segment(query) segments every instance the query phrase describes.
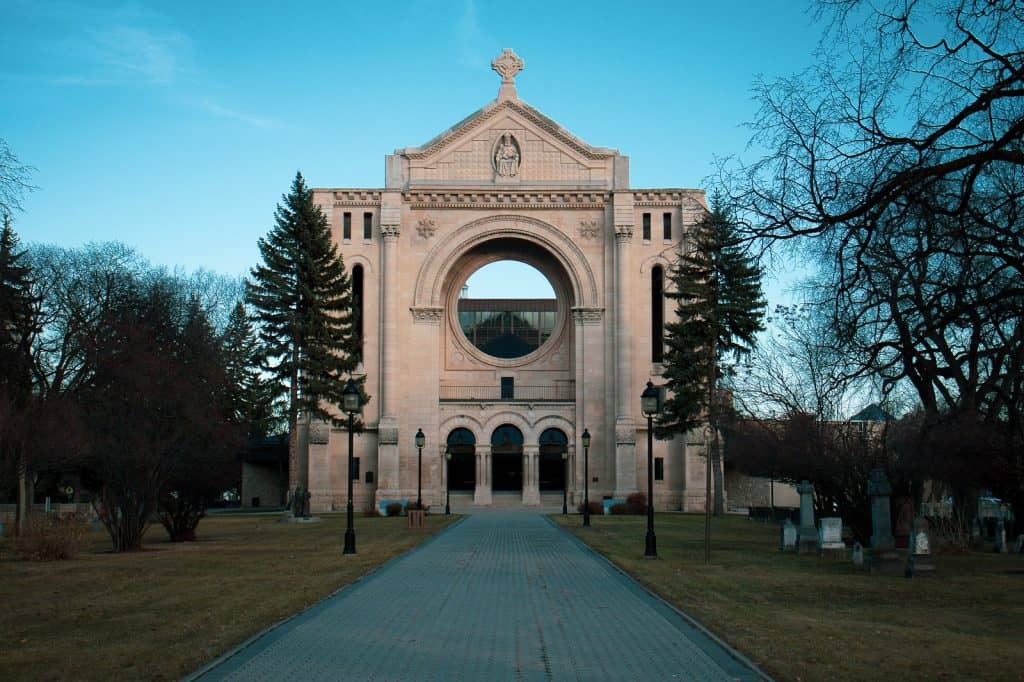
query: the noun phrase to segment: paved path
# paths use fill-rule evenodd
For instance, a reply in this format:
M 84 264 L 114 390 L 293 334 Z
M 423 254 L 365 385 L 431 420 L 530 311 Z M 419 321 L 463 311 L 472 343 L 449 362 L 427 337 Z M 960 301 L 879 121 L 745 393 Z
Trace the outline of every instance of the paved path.
M 707 680 L 762 679 L 674 611 L 541 515 L 512 511 L 472 515 L 342 592 L 257 638 L 207 671 L 202 680 L 429 680 Z

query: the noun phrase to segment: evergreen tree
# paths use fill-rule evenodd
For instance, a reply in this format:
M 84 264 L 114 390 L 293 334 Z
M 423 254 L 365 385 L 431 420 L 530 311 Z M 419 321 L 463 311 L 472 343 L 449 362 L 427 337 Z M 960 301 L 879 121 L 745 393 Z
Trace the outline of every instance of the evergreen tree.
M 304 475 L 298 479 L 297 422 L 300 411 L 307 419 L 316 416 L 341 424 L 325 406 L 341 404 L 345 381 L 358 365 L 358 350 L 352 306 L 351 280 L 332 240 L 326 218 L 318 206 L 313 203 L 312 190 L 307 189 L 301 173 L 297 173 L 290 191 L 276 208 L 274 228 L 258 244 L 264 262 L 251 270 L 252 280 L 247 285 L 247 298 L 255 310 L 255 317 L 260 323 L 260 337 L 272 361 L 268 369 L 288 390 L 288 420 L 290 432 L 291 480 L 304 482 Z
M 764 329 L 762 322 L 766 307 L 761 288 L 761 272 L 757 262 L 745 252 L 740 242 L 730 210 L 717 194 L 712 200 L 711 210 L 694 229 L 690 252 L 682 256 L 669 275 L 673 286 L 664 295 L 676 302 L 676 320 L 666 324 L 666 349 L 663 374 L 670 392 L 658 421 L 659 433 L 665 435 L 685 432 L 700 425 L 705 417 L 711 428 L 711 462 L 715 486 L 715 514 L 724 513 L 724 491 L 718 442 L 721 402 L 719 398 L 719 379 L 728 374 L 727 357 L 738 358 L 750 352 L 756 344 L 756 334 Z
M 231 311 L 221 342 L 224 357 L 227 383 L 227 399 L 234 421 L 245 425 L 250 436 L 256 438 L 267 437 L 276 431 L 281 420 L 277 408 L 277 398 L 281 394 L 275 381 L 263 379 L 261 369 L 265 363 L 265 355 L 243 304 L 240 300 Z
M 6 394 L 6 398 L 22 405 L 31 391 L 31 360 L 30 343 L 33 314 L 33 305 L 31 269 L 25 261 L 26 252 L 18 249 L 19 242 L 9 214 L 5 212 L 3 216 L 3 226 L 0 232 L 0 393 Z

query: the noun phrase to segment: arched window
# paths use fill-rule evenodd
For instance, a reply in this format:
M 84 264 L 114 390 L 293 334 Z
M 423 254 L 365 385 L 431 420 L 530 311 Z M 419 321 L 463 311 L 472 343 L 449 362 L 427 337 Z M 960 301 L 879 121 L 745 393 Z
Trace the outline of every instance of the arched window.
M 543 431 L 539 439 L 539 446 L 568 446 L 568 439 L 564 432 L 556 428 L 549 428 Z
M 664 271 L 660 265 L 653 268 L 651 276 L 651 318 L 652 362 L 659 363 L 663 361 L 664 347 Z
M 363 344 L 364 294 L 364 271 L 362 265 L 356 264 L 352 270 L 352 297 L 353 313 L 355 317 L 355 331 L 357 342 L 357 347 L 361 355 Z
M 451 431 L 447 438 L 447 444 L 452 446 L 465 445 L 475 445 L 475 435 L 467 428 L 460 427 Z
M 513 425 L 509 424 L 504 424 L 495 429 L 491 438 L 491 446 L 522 446 L 523 442 L 523 436 L 521 431 Z

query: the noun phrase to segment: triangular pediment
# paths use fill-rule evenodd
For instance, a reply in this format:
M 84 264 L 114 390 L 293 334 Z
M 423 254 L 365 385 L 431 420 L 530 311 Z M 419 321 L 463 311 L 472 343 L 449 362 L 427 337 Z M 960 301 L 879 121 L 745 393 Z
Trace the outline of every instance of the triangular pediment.
M 421 146 L 396 150 L 395 157 L 401 160 L 403 184 L 407 186 L 450 186 L 454 184 L 538 187 L 565 186 L 610 188 L 613 184 L 616 158 L 626 161 L 613 149 L 592 146 L 575 136 L 551 119 L 518 98 L 507 98 L 492 102 Z

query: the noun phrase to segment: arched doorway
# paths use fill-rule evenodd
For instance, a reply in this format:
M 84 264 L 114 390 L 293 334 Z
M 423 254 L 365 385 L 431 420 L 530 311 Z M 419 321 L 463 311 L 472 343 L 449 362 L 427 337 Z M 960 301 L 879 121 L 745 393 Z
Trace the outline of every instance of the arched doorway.
M 452 458 L 448 463 L 449 489 L 454 492 L 472 492 L 475 487 L 476 480 L 475 459 L 475 436 L 469 429 L 459 427 L 450 432 L 447 439 L 447 445 L 452 454 Z
M 496 492 L 521 492 L 523 485 L 523 436 L 521 431 L 516 427 L 510 424 L 504 424 L 495 429 L 491 436 L 492 480 L 492 490 Z
M 550 428 L 542 432 L 539 441 L 539 491 L 544 492 L 560 492 L 566 487 L 566 462 L 562 457 L 563 453 L 568 453 L 568 438 L 564 432 L 556 428 Z

